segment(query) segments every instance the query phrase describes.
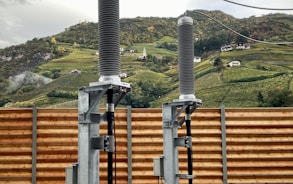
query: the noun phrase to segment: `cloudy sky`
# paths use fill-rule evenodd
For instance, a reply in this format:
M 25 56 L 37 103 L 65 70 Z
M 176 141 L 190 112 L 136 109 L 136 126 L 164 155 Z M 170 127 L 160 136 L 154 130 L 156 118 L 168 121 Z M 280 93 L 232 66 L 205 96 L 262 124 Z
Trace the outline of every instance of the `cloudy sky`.
M 85 20 L 92 22 L 98 22 L 98 0 L 0 0 L 0 48 L 23 43 L 34 38 L 39 38 L 56 34 L 73 25 Z M 138 16 L 145 17 L 177 17 L 184 13 L 187 10 L 201 9 L 210 10 L 220 10 L 229 14 L 237 18 L 249 17 L 253 15 L 258 16 L 270 13 L 274 13 L 277 11 L 272 11 L 249 8 L 237 5 L 221 0 L 120 0 L 120 18 L 133 18 Z M 234 2 L 240 3 L 248 5 L 268 8 L 291 9 L 293 8 L 293 0 L 234 0 Z M 281 11 L 282 13 L 293 14 L 293 11 Z

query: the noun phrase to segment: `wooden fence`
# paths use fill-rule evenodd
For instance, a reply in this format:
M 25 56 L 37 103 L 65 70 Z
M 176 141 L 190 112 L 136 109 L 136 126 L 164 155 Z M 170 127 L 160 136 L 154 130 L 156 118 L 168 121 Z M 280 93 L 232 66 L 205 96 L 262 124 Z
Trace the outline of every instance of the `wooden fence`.
M 223 107 L 211 109 L 199 108 L 192 114 L 193 172 L 196 177 L 192 183 L 199 184 L 287 184 L 293 184 L 293 108 L 243 109 L 232 109 Z M 9 184 L 60 184 L 65 184 L 65 168 L 70 166 L 77 161 L 78 139 L 78 128 L 77 109 L 2 109 L 0 113 L 0 184 Z M 153 159 L 163 155 L 162 122 L 162 109 L 115 109 L 115 122 L 116 144 L 114 183 L 125 184 L 138 184 L 161 183 L 153 174 Z M 101 152 L 100 159 L 100 184 L 107 183 L 107 158 L 105 152 Z M 185 149 L 179 149 L 179 167 L 181 173 L 187 174 L 187 154 Z M 106 134 L 106 125 L 101 125 L 101 135 Z M 185 127 L 179 130 L 179 136 L 185 135 Z M 180 179 L 180 183 L 187 183 L 187 180 Z

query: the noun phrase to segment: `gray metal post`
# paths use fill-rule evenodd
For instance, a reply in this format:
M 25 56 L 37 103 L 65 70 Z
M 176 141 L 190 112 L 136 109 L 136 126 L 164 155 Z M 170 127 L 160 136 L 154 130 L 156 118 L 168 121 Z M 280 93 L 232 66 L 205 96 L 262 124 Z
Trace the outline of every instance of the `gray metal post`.
M 105 91 L 103 90 L 95 92 L 95 90 L 86 90 L 89 88 L 82 88 L 79 90 L 78 109 L 79 117 L 78 132 L 79 130 L 78 137 L 78 184 L 95 184 L 99 183 L 98 175 L 99 171 L 99 150 L 95 149 L 92 149 L 91 144 L 91 137 L 98 137 L 99 133 L 99 120 L 93 121 L 91 120 L 91 116 L 98 113 L 98 108 L 99 110 L 98 103 L 99 99 L 104 95 Z M 94 95 L 96 92 L 96 96 Z
M 128 168 L 128 184 L 132 184 L 132 129 L 131 112 L 131 106 L 128 106 L 127 109 L 127 152 Z
M 164 103 L 163 106 L 163 144 L 164 162 L 163 160 L 164 166 L 164 179 L 166 184 L 175 184 L 179 182 L 179 178 L 175 175 L 178 173 L 178 151 L 175 145 L 175 140 L 178 136 L 177 130 L 177 126 L 172 122 L 173 116 L 175 113 L 176 108 L 169 103 Z
M 98 177 L 97 173 L 99 173 L 99 165 L 98 158 L 99 150 L 91 149 L 90 140 L 91 142 L 91 137 L 98 136 L 98 132 L 99 132 L 97 124 L 93 124 L 87 123 L 89 124 L 79 124 L 79 137 L 78 135 L 79 142 L 79 146 L 78 157 L 79 161 L 78 170 L 78 183 L 80 184 L 84 183 L 89 184 L 94 184 L 98 183 Z
M 77 176 L 78 164 L 76 163 L 71 166 L 66 168 L 66 184 L 78 184 Z
M 37 110 L 36 106 L 34 106 L 33 110 L 32 127 L 32 184 L 36 184 L 37 181 L 36 180 L 37 171 L 36 167 L 37 161 Z
M 221 106 L 221 131 L 222 147 L 222 163 L 223 179 L 223 184 L 227 184 L 228 177 L 227 174 L 227 158 L 226 141 L 226 123 L 225 110 L 225 106 Z

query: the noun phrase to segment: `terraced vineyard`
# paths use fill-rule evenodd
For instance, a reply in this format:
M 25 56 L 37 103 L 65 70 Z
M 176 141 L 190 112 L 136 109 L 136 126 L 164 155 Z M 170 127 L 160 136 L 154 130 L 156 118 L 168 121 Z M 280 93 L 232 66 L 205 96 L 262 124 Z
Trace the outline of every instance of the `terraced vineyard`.
M 263 98 L 267 98 L 270 91 L 276 89 L 293 91 L 292 75 L 293 61 L 293 47 L 287 46 L 252 44 L 252 48 L 248 50 L 237 50 L 229 52 L 217 52 L 204 59 L 199 63 L 195 63 L 195 87 L 196 97 L 203 101 L 203 107 L 218 107 L 222 105 L 229 107 L 255 107 L 259 106 L 258 94 L 262 94 Z M 148 107 L 161 107 L 162 103 L 170 101 L 179 97 L 178 68 L 176 63 L 177 59 L 177 52 L 168 50 L 163 48 L 157 48 L 158 44 L 168 40 L 173 43 L 174 42 L 167 37 L 155 43 L 149 44 L 137 44 L 132 47 L 138 50 L 135 54 L 126 52 L 121 57 L 121 72 L 125 72 L 130 76 L 122 80 L 129 83 L 133 86 L 132 95 L 142 100 L 150 99 Z M 37 73 L 43 75 L 47 73 L 51 74 L 55 72 L 59 75 L 54 81 L 44 86 L 39 87 L 32 91 L 12 95 L 14 102 L 9 105 L 11 107 L 24 107 L 36 105 L 43 107 L 50 107 L 55 105 L 59 107 L 76 107 L 76 99 L 72 99 L 53 97 L 48 97 L 48 93 L 55 91 L 62 91 L 71 94 L 76 94 L 79 87 L 84 86 L 88 86 L 89 83 L 98 81 L 98 57 L 95 50 L 90 49 L 74 48 L 66 45 L 66 49 L 70 50 L 70 54 L 66 56 L 42 65 L 38 68 Z M 174 59 L 171 63 L 168 63 L 168 70 L 161 72 L 154 72 L 145 62 L 137 59 L 141 55 L 143 48 L 146 48 L 148 55 L 154 56 L 159 59 L 167 56 Z M 226 67 L 228 62 L 235 59 L 241 60 L 241 67 Z M 221 58 L 223 65 L 221 68 L 213 65 L 216 58 Z M 73 74 L 69 72 L 73 70 L 79 70 L 81 74 Z

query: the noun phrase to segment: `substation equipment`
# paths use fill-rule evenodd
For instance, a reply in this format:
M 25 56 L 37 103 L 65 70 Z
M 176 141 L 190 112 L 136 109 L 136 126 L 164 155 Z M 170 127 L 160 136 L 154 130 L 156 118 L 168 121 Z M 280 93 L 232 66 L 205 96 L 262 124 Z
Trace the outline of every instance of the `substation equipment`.
M 113 184 L 113 153 L 115 150 L 115 139 L 113 133 L 114 112 L 115 108 L 126 94 L 131 91 L 130 84 L 121 81 L 119 76 L 120 72 L 120 31 L 119 8 L 119 0 L 98 0 L 99 12 L 99 72 L 100 76 L 99 81 L 90 83 L 88 87 L 81 87 L 78 92 L 78 162 L 73 164 L 71 167 L 66 168 L 66 184 L 99 184 L 99 155 L 100 151 L 104 151 L 108 152 L 108 170 L 107 172 L 108 184 Z M 191 115 L 202 103 L 201 99 L 196 99 L 194 92 L 194 64 L 193 60 L 194 56 L 193 45 L 193 20 L 189 17 L 185 16 L 178 19 L 179 59 L 178 58 L 179 67 L 179 84 L 180 94 L 179 98 L 167 103 L 163 103 L 162 109 L 163 115 L 163 150 L 164 155 L 157 159 L 154 159 L 154 175 L 163 178 L 166 184 L 179 184 L 179 178 L 185 178 L 189 180 L 189 184 L 191 184 L 194 177 L 192 171 L 192 148 L 191 125 Z M 178 146 L 187 147 L 188 167 L 188 174 L 180 174 L 178 166 Z M 104 122 L 108 122 L 108 135 L 100 136 L 99 131 L 100 124 Z M 107 99 L 105 111 L 102 115 L 99 110 L 101 100 L 105 95 Z M 186 136 L 182 137 L 178 137 L 178 129 L 186 122 Z M 185 112 L 185 116 L 180 120 L 177 119 Z
M 88 87 L 79 88 L 78 95 L 78 162 L 66 169 L 66 184 L 99 184 L 99 152 L 104 151 L 108 152 L 108 177 L 108 184 L 113 184 L 113 153 L 115 150 L 115 139 L 113 133 L 114 111 L 115 108 L 126 94 L 131 91 L 130 84 L 121 81 L 119 76 L 120 72 L 120 31 L 119 8 L 119 0 L 98 0 L 99 34 L 99 71 L 100 77 L 98 82 L 90 83 Z M 108 135 L 102 136 L 99 135 L 99 128 L 101 123 L 106 122 L 108 123 Z M 105 111 L 102 115 L 99 111 L 101 99 L 106 95 L 107 101 Z
M 193 30 L 193 18 L 186 16 L 184 16 L 178 19 L 178 48 L 179 52 L 178 54 L 179 76 L 179 86 L 180 94 L 179 99 L 175 99 L 171 102 L 163 103 L 162 109 L 163 121 L 163 156 L 153 159 L 154 167 L 154 175 L 164 179 L 164 184 L 178 184 L 180 178 L 188 179 L 189 184 L 192 184 L 192 180 L 196 177 L 193 175 L 192 152 L 191 120 L 191 115 L 202 103 L 201 99 L 196 99 L 194 87 L 194 63 Z M 184 147 L 187 149 L 188 173 L 184 174 L 179 173 L 178 147 Z M 184 123 L 186 123 L 186 136 L 182 137 L 178 137 L 178 128 L 181 128 Z M 180 121 L 178 117 L 182 117 Z M 183 112 L 185 114 L 182 118 Z

